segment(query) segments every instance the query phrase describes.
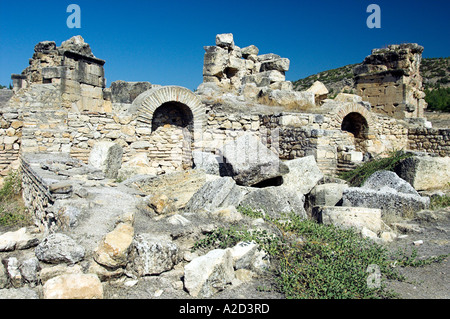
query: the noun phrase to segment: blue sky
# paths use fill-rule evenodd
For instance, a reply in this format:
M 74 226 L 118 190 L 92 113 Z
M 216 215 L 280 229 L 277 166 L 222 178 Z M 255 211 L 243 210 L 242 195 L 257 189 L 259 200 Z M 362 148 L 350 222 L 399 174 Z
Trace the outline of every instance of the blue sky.
M 34 1 L 12 0 L 0 0 L 0 84 L 9 85 L 11 73 L 20 73 L 27 66 L 35 45 L 40 41 L 53 40 L 58 46 L 65 40 L 79 33 L 89 43 L 95 56 L 106 60 L 105 69 L 108 87 L 114 80 L 137 81 L 148 81 L 155 84 L 183 86 L 193 90 L 202 82 L 203 46 L 215 45 L 215 35 L 219 33 L 233 33 L 236 46 L 244 47 L 254 43 L 260 50 L 260 54 L 275 53 L 290 59 L 292 65 L 286 75 L 287 80 L 293 81 L 318 72 L 362 61 L 373 49 L 396 43 L 415 42 L 425 46 L 424 57 L 446 57 L 450 55 L 450 0 L 413 1 L 391 0 L 289 1 L 285 0 L 267 1 L 229 0 L 225 1 L 175 0 L 170 1 L 136 0 L 119 1 L 49 0 Z M 369 29 L 365 21 L 370 14 L 365 11 L 370 3 L 378 4 L 381 9 L 381 29 Z M 66 11 L 68 5 L 74 3 L 81 7 L 81 29 L 69 29 L 65 23 L 69 15 Z

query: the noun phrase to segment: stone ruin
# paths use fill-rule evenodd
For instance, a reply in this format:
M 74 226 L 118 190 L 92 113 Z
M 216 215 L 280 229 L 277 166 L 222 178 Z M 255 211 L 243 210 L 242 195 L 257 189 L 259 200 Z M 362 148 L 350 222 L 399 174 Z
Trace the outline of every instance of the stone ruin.
M 261 54 L 254 44 L 241 49 L 235 45 L 232 33 L 216 36 L 216 45 L 205 47 L 203 81 L 195 92 L 179 86 L 162 86 L 144 82 L 117 81 L 106 87 L 104 61 L 95 57 L 90 48 L 79 35 L 57 46 L 53 41 L 37 43 L 29 66 L 19 75 L 12 75 L 14 91 L 2 90 L 0 96 L 0 174 L 6 175 L 8 170 L 20 167 L 22 171 L 23 197 L 26 206 L 33 211 L 38 234 L 26 230 L 0 235 L 0 252 L 25 249 L 38 245 L 31 264 L 36 274 L 40 266 L 46 264 L 38 279 L 21 275 L 14 256 L 4 259 L 3 264 L 9 277 L 5 285 L 0 271 L 0 287 L 44 284 L 44 298 L 54 297 L 59 283 L 66 284 L 64 275 L 97 289 L 90 297 L 102 297 L 100 281 L 108 281 L 126 277 L 136 280 L 144 276 L 163 276 L 171 282 L 167 289 L 182 297 L 186 292 L 195 297 L 210 297 L 240 277 L 243 271 L 258 277 L 270 263 L 254 243 L 242 243 L 230 250 L 215 250 L 201 256 L 190 253 L 192 243 L 217 225 L 239 223 L 250 227 L 266 227 L 261 223 L 247 219 L 235 208 L 245 205 L 273 217 L 280 217 L 279 213 L 294 211 L 303 218 L 315 218 L 322 222 L 356 226 L 363 235 L 378 241 L 390 241 L 396 236 L 381 219 L 391 215 L 397 216 L 428 207 L 430 198 L 421 196 L 410 185 L 421 191 L 442 187 L 450 178 L 441 168 L 449 166 L 450 144 L 449 129 L 433 129 L 422 116 L 424 107 L 419 70 L 421 47 L 414 45 L 402 45 L 374 51 L 355 72 L 359 95 L 339 93 L 335 99 L 327 99 L 327 88 L 317 82 L 305 92 L 294 91 L 291 83 L 284 78 L 291 61 L 272 53 Z M 338 173 L 352 169 L 375 155 L 384 156 L 396 149 L 427 152 L 398 167 L 398 172 L 409 184 L 387 172 L 373 177 L 373 182 L 360 188 L 349 187 L 336 177 Z M 220 264 L 221 274 L 219 286 L 210 285 L 199 276 L 209 266 L 214 277 L 214 263 Z M 69 270 L 47 266 L 54 263 L 83 264 L 83 268 Z M 65 250 L 61 253 L 53 250 L 62 245 Z
M 425 95 L 422 85 L 422 78 L 420 74 L 420 65 L 424 48 L 422 46 L 412 43 L 407 44 L 390 45 L 386 48 L 372 50 L 372 54 L 364 59 L 362 64 L 354 68 L 356 90 L 358 95 L 371 104 L 372 110 L 374 112 L 387 115 L 398 119 L 411 118 L 423 118 L 427 105 L 424 99 Z
M 278 105 L 294 107 L 311 107 L 314 103 L 314 94 L 307 92 L 302 92 L 294 91 L 292 82 L 285 80 L 285 73 L 289 70 L 290 62 L 289 58 L 283 58 L 276 54 L 272 53 L 258 55 L 259 50 L 254 44 L 243 48 L 236 46 L 232 34 L 220 34 L 216 36 L 216 46 L 205 46 L 204 64 L 203 71 L 203 83 L 212 83 L 224 91 L 243 96 L 248 100 L 268 105 Z

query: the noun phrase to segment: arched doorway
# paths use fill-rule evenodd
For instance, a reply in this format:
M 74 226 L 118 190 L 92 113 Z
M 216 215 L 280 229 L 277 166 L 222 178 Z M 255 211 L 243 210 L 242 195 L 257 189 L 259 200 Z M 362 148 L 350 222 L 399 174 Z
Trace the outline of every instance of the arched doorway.
M 348 114 L 343 118 L 341 126 L 341 130 L 349 132 L 353 134 L 355 138 L 360 139 L 364 139 L 367 137 L 368 131 L 368 123 L 366 119 L 359 113 L 355 112 L 352 112 Z
M 156 131 L 160 126 L 168 125 L 177 126 L 183 128 L 188 128 L 189 130 L 193 130 L 193 115 L 191 110 L 185 104 L 178 102 L 166 102 L 156 109 L 153 115 L 152 124 L 152 132 Z
M 151 127 L 152 132 L 148 140 L 152 146 L 149 149 L 148 158 L 151 163 L 159 166 L 162 171 L 179 170 L 191 168 L 193 164 L 192 153 L 194 142 L 201 137 L 206 113 L 203 105 L 197 96 L 192 92 L 185 88 L 174 86 L 168 86 L 166 87 L 160 87 L 146 91 L 140 95 L 133 101 L 133 105 L 137 113 L 137 120 Z

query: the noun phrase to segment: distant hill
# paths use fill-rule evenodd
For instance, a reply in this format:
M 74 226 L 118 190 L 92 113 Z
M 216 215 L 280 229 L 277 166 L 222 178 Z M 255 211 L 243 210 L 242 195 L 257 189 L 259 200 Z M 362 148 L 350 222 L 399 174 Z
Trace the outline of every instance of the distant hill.
M 421 65 L 421 74 L 423 78 L 423 82 L 425 89 L 434 89 L 439 87 L 444 88 L 450 88 L 450 57 L 445 58 L 427 58 L 422 60 Z
M 426 95 L 425 99 L 428 104 L 428 110 L 434 110 L 450 112 L 450 57 L 444 58 L 423 58 L 421 64 L 421 74 L 423 78 L 423 84 Z M 352 64 L 338 68 L 321 72 L 293 82 L 294 89 L 300 91 L 308 89 L 315 81 L 319 80 L 326 86 L 329 91 L 329 97 L 334 98 L 339 92 L 350 93 L 354 93 L 353 68 L 359 64 Z
M 351 64 L 338 68 L 321 72 L 293 82 L 294 88 L 295 90 L 302 91 L 307 89 L 317 80 L 322 82 L 326 86 L 329 91 L 329 95 L 333 97 L 342 91 L 344 87 L 353 88 L 354 84 L 353 75 L 353 68 L 359 64 Z
M 325 84 L 325 85 L 329 89 L 331 97 L 344 90 L 350 91 L 354 86 L 353 73 L 353 68 L 359 64 L 351 64 L 338 68 L 321 72 L 293 82 L 295 89 L 300 91 L 308 89 L 314 82 L 318 80 Z M 421 72 L 425 89 L 434 89 L 440 86 L 441 88 L 450 87 L 450 57 L 445 58 L 423 58 L 421 65 Z

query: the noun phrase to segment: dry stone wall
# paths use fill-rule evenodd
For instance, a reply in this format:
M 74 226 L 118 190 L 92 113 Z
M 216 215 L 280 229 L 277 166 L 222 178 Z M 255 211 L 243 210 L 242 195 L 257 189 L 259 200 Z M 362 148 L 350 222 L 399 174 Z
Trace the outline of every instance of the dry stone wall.
M 415 150 L 425 152 L 433 154 L 440 156 L 450 156 L 450 129 L 434 128 L 425 128 L 420 127 L 416 128 L 412 128 L 408 130 L 408 149 Z

